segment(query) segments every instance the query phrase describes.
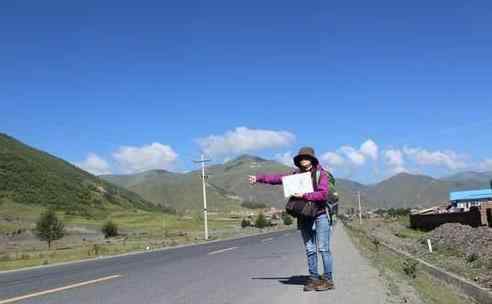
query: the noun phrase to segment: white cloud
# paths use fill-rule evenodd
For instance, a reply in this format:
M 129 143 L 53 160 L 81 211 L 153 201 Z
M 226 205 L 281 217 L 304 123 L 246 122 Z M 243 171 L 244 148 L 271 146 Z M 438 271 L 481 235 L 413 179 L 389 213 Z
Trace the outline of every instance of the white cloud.
M 358 150 L 350 146 L 343 146 L 339 149 L 341 153 L 342 153 L 350 160 L 353 165 L 357 166 L 361 166 L 365 164 L 366 160 L 366 159 L 365 155 Z
M 327 167 L 337 167 L 341 166 L 345 164 L 345 159 L 337 153 L 333 152 L 327 152 L 322 155 L 321 154 L 320 160 L 322 164 L 325 164 L 329 166 Z
M 327 164 L 331 164 L 333 166 L 340 166 L 349 163 L 354 166 L 359 167 L 364 165 L 368 160 L 372 160 L 377 161 L 379 158 L 379 147 L 371 138 L 362 143 L 359 149 L 346 145 L 341 147 L 335 152 L 328 152 L 323 155 L 322 158 Z M 341 156 L 345 156 L 346 160 Z
M 379 158 L 379 147 L 371 138 L 361 144 L 360 148 L 355 148 L 351 146 L 347 145 L 342 146 L 334 152 L 327 152 L 321 155 L 320 159 L 321 163 L 331 168 L 336 167 L 345 167 L 350 170 L 355 169 L 352 167 L 360 167 L 366 164 L 367 161 L 370 160 L 377 161 Z
M 275 155 L 274 158 L 277 161 L 290 167 L 294 167 L 293 156 L 292 152 L 288 151 L 290 152 L 280 153 Z
M 404 164 L 403 154 L 402 154 L 401 150 L 397 149 L 389 149 L 391 150 L 387 150 L 384 152 L 386 163 L 391 166 L 395 167 L 399 166 L 403 166 Z
M 408 171 L 405 167 L 405 162 L 402 151 L 399 149 L 392 149 L 384 151 L 384 156 L 386 164 L 391 168 L 391 172 L 395 174 L 404 172 L 408 172 Z
M 231 131 L 227 131 L 224 135 L 211 135 L 207 137 L 197 139 L 196 141 L 204 153 L 214 156 L 234 155 L 249 152 L 265 149 L 285 147 L 295 143 L 295 135 L 286 131 L 281 131 L 254 129 L 250 129 L 245 127 L 239 127 Z
M 492 159 L 487 159 L 483 160 L 480 164 L 480 169 L 484 171 L 492 171 Z
M 169 146 L 155 142 L 150 145 L 139 147 L 125 146 L 121 147 L 115 152 L 113 154 L 114 159 L 118 162 L 119 166 L 124 173 L 131 173 L 140 172 L 153 169 L 173 169 L 179 155 Z
M 430 151 L 425 149 L 419 148 L 413 148 L 405 147 L 403 150 L 406 155 L 413 160 L 419 165 L 430 166 L 438 166 L 445 167 L 449 169 L 454 170 L 463 169 L 469 167 L 469 165 L 466 161 L 466 157 L 459 155 L 453 151 Z
M 95 175 L 99 175 L 110 174 L 112 173 L 111 170 L 110 166 L 107 161 L 106 161 L 94 153 L 89 153 L 87 157 L 84 161 L 75 163 L 75 165 L 86 171 Z
M 366 156 L 373 159 L 373 160 L 377 160 L 379 156 L 379 148 L 378 146 L 373 140 L 369 139 L 361 145 L 360 149 L 360 153 L 361 153 Z

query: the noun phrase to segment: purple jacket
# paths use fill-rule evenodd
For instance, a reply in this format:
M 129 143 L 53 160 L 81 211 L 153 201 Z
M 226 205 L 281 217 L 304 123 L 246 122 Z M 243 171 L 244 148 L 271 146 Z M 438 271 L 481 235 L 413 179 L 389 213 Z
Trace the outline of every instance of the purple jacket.
M 323 169 L 318 164 L 317 170 L 321 171 L 319 183 L 316 191 L 311 193 L 305 193 L 303 197 L 304 200 L 309 201 L 316 202 L 323 206 L 324 211 L 324 204 L 326 203 L 329 190 L 329 182 L 328 177 Z M 301 173 L 297 171 L 290 173 L 285 174 L 267 175 L 257 175 L 256 179 L 258 183 L 262 183 L 274 185 L 282 184 L 282 177 L 289 175 Z

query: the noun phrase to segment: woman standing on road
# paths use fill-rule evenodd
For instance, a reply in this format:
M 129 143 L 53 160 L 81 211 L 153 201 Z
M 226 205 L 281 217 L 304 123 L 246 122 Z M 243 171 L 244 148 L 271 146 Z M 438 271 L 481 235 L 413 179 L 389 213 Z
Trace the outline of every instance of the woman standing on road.
M 308 269 L 310 275 L 304 287 L 304 291 L 322 291 L 334 288 L 332 265 L 332 256 L 330 250 L 330 223 L 326 208 L 326 204 L 329 187 L 329 181 L 326 173 L 319 164 L 318 160 L 315 156 L 314 149 L 310 147 L 305 147 L 300 149 L 299 153 L 294 158 L 294 163 L 299 170 L 293 173 L 276 175 L 265 175 L 249 176 L 249 181 L 251 184 L 260 183 L 275 185 L 282 184 L 282 177 L 288 175 L 293 174 L 310 172 L 313 183 L 314 192 L 310 193 L 298 193 L 291 197 L 290 200 L 297 200 L 301 199 L 307 202 L 315 202 L 316 210 L 316 218 L 310 218 L 298 217 L 298 228 L 301 232 L 306 252 Z M 321 278 L 318 272 L 317 243 L 318 241 L 319 249 L 323 260 L 324 274 Z

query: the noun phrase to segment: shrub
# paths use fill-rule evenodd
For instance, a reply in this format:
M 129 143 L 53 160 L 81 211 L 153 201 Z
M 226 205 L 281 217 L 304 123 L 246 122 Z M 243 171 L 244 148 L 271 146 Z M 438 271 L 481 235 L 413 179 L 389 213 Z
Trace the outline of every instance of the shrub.
M 290 225 L 293 223 L 293 220 L 291 216 L 285 213 L 282 216 L 282 220 L 284 224 L 285 225 L 289 226 Z
M 93 250 L 93 251 L 95 255 L 99 255 L 102 250 L 102 249 L 101 245 L 95 244 L 94 243 Z
M 247 228 L 245 227 L 251 226 L 251 225 L 250 221 L 244 218 L 243 218 L 241 222 L 241 227 L 243 228 Z
M 110 220 L 104 224 L 102 228 L 102 232 L 105 236 L 105 238 L 107 238 L 114 237 L 118 235 L 118 228 L 117 224 L 116 224 Z
M 374 238 L 371 240 L 374 246 L 376 251 L 378 251 L 381 243 L 380 242 L 378 239 Z
M 268 226 L 269 224 L 269 223 L 266 218 L 262 212 L 260 212 L 255 222 L 255 226 L 258 228 L 264 228 Z
M 473 254 L 468 255 L 466 258 L 467 263 L 472 263 L 478 260 L 479 258 L 479 256 L 475 253 L 471 253 Z
M 57 218 L 55 211 L 51 209 L 43 213 L 36 224 L 35 233 L 38 238 L 43 241 L 48 241 L 48 247 L 51 248 L 52 241 L 59 240 L 65 235 L 64 224 Z
M 403 262 L 403 270 L 406 275 L 413 279 L 417 278 L 416 277 L 416 270 L 417 262 L 411 259 L 407 259 L 407 260 Z

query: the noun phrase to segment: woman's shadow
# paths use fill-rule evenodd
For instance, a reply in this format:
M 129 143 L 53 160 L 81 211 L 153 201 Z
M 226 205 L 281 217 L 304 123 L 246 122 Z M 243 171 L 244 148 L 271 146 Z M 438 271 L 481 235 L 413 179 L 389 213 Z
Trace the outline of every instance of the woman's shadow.
M 296 275 L 298 276 L 284 277 L 253 277 L 252 280 L 278 280 L 279 283 L 286 285 L 305 285 L 309 277 L 310 276 L 306 276 Z

